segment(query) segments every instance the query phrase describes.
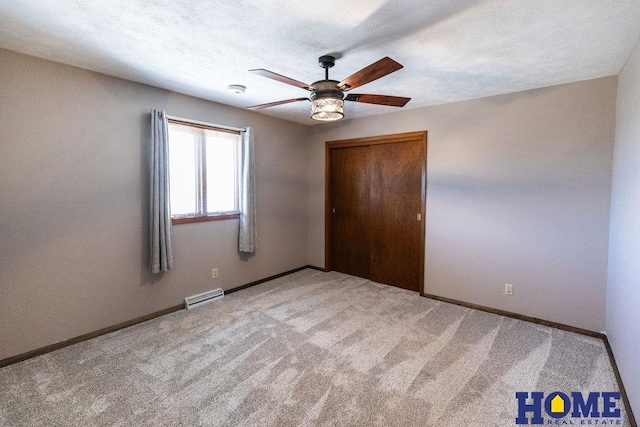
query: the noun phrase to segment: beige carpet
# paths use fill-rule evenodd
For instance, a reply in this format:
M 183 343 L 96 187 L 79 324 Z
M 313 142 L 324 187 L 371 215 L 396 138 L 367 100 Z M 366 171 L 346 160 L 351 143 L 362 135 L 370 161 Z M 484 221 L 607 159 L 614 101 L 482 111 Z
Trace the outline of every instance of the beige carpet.
M 423 298 L 414 293 L 337 273 L 306 270 L 229 295 L 221 300 L 190 311 L 182 311 L 1 369 L 0 374 L 0 426 L 204 425 L 213 426 L 381 425 L 386 426 L 514 426 L 517 413 L 516 391 L 618 391 L 604 345 L 600 340 Z M 629 425 L 623 408 L 621 425 Z

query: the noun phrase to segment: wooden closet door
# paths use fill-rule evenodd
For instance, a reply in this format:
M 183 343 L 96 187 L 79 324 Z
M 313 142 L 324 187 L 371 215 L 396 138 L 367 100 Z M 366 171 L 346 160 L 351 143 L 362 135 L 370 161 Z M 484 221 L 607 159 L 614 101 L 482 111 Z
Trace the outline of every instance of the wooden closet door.
M 422 245 L 422 190 L 423 163 L 425 146 L 422 141 L 371 145 L 369 153 L 371 178 L 370 203 L 370 279 L 377 282 L 384 283 L 415 291 L 420 291 L 421 274 L 423 254 Z
M 326 149 L 327 180 L 326 185 L 325 236 L 326 268 L 419 292 L 423 290 L 426 195 L 426 132 L 405 133 L 327 142 Z
M 370 272 L 370 249 L 368 229 L 370 202 L 369 153 L 369 146 L 358 146 L 331 150 L 331 198 L 332 204 L 331 213 L 331 239 L 332 269 L 340 272 L 365 278 L 369 278 Z

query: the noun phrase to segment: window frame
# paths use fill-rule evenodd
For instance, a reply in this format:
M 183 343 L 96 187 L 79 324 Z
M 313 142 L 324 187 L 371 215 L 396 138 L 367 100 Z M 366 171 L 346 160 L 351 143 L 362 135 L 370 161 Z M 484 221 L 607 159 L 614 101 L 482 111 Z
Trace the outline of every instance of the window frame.
M 203 159 L 206 159 L 206 144 L 202 144 L 202 140 L 196 143 L 196 155 L 197 159 L 196 170 L 197 177 L 196 184 L 196 190 L 198 195 L 196 203 L 199 211 L 202 211 L 207 205 L 207 184 L 206 167 L 203 168 L 204 163 Z M 171 217 L 172 225 L 212 221 L 234 219 L 238 219 L 241 214 L 239 210 L 199 214 L 195 214 L 175 216 L 171 213 Z M 167 119 L 168 124 L 173 124 L 206 130 L 234 134 L 241 138 L 241 131 L 239 131 L 182 120 L 171 118 Z M 241 147 L 238 145 L 238 155 L 241 155 Z M 238 192 L 239 183 L 237 182 L 236 187 Z M 241 144 L 240 139 L 237 144 Z M 170 137 L 169 144 L 171 144 Z

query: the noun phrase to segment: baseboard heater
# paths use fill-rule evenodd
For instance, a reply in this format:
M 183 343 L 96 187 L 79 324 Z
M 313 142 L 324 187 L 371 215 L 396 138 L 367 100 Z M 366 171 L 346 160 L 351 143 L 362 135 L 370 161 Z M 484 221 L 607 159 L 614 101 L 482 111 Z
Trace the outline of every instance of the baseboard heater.
M 213 301 L 224 297 L 224 292 L 222 288 L 212 290 L 185 298 L 185 308 L 189 309 L 206 304 Z

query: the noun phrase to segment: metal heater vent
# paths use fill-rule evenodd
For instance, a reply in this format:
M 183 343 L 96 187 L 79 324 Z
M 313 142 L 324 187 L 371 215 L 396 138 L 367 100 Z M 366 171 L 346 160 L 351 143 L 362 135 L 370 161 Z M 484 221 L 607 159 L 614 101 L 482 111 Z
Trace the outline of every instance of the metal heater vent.
M 190 309 L 213 301 L 214 300 L 224 297 L 224 292 L 222 288 L 218 288 L 210 291 L 195 295 L 185 298 L 185 308 Z

